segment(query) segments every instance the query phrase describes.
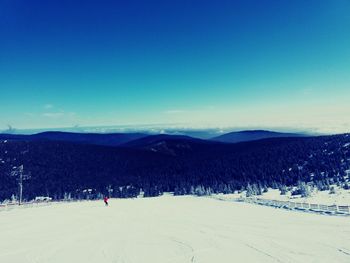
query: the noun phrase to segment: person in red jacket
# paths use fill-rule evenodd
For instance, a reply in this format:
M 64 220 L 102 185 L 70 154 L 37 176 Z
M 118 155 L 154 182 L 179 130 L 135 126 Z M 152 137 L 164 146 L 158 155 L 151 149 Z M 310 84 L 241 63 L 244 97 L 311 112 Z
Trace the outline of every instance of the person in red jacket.
M 104 202 L 107 207 L 108 205 L 108 198 L 106 195 L 103 199 Z

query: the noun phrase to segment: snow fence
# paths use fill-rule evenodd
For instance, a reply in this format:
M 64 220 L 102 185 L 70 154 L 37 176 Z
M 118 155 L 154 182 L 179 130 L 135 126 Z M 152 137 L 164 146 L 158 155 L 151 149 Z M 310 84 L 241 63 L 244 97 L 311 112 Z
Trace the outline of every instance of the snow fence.
M 48 201 L 39 202 L 35 201 L 31 201 L 33 202 L 25 202 L 20 205 L 17 203 L 6 203 L 0 204 L 0 211 L 6 211 L 11 210 L 17 208 L 28 208 L 32 207 L 47 206 L 52 204 L 54 202 Z
M 272 200 L 257 198 L 245 198 L 241 197 L 243 198 L 238 198 L 236 201 L 251 203 L 279 208 L 290 209 L 295 210 L 310 211 L 322 213 L 333 214 L 337 214 L 350 215 L 350 206 L 332 204 L 334 205 L 327 205 L 311 203 L 299 202 Z

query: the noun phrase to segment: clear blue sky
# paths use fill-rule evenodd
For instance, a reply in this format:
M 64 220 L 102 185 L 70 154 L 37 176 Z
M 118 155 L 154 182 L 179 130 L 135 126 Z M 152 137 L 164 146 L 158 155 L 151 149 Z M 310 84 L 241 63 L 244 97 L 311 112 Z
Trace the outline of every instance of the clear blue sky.
M 214 127 L 289 127 L 336 131 L 350 131 L 350 0 L 312 1 L 297 0 L 285 1 L 232 1 L 181 0 L 171 1 L 82 1 L 46 0 L 38 1 L 0 0 L 0 131 L 9 124 L 17 128 L 46 128 L 82 125 L 154 124 Z

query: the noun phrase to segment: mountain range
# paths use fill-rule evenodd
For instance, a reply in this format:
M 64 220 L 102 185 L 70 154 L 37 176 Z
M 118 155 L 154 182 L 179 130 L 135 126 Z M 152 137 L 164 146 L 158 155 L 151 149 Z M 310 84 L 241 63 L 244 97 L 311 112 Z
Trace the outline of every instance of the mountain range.
M 212 138 L 212 140 L 222 142 L 230 143 L 234 143 L 246 141 L 250 141 L 263 139 L 270 138 L 291 137 L 297 137 L 306 136 L 306 134 L 298 133 L 286 133 L 278 132 L 263 130 L 245 130 L 243 131 L 231 132 Z
M 142 189 L 146 196 L 156 196 L 167 190 L 179 194 L 193 193 L 193 188 L 200 186 L 208 192 L 230 192 L 243 189 L 252 184 L 259 188 L 296 185 L 299 181 L 325 186 L 335 183 L 343 185 L 347 183 L 350 170 L 350 134 L 327 136 L 283 136 L 261 139 L 255 136 L 248 136 L 251 141 L 229 143 L 215 140 L 204 140 L 182 135 L 113 134 L 82 134 L 51 132 L 32 135 L 0 135 L 0 200 L 7 199 L 16 194 L 18 188 L 16 178 L 12 177 L 14 167 L 24 165 L 24 173 L 30 176 L 24 184 L 24 195 L 27 200 L 38 196 L 50 196 L 56 199 L 62 199 L 68 194 L 75 198 L 87 198 L 87 189 L 91 190 L 88 198 L 94 198 L 106 193 L 107 189 L 112 189 L 111 196 L 122 197 L 137 196 Z
M 81 133 L 73 132 L 51 131 L 32 134 L 12 134 L 0 133 L 0 140 L 39 141 L 45 140 L 56 141 L 62 141 L 86 144 L 102 145 L 107 146 L 114 146 L 127 145 L 131 146 L 136 144 L 152 142 L 161 139 L 174 140 L 172 139 L 193 140 L 199 140 L 201 137 L 195 137 L 179 134 L 155 134 L 151 135 L 147 133 Z M 291 137 L 307 136 L 300 133 L 285 133 L 261 130 L 246 130 L 244 131 L 232 132 L 224 134 L 208 139 L 208 140 L 227 143 L 234 143 L 246 141 L 250 141 L 268 138 Z M 199 132 L 191 134 L 195 135 L 200 133 Z
M 61 141 L 78 143 L 85 144 L 89 144 L 111 146 L 117 146 L 128 142 L 134 140 L 147 136 L 147 134 L 139 133 L 79 133 L 67 132 L 52 131 L 48 132 L 44 132 L 35 134 L 28 135 L 14 134 L 0 134 L 0 140 L 7 140 L 30 141 Z

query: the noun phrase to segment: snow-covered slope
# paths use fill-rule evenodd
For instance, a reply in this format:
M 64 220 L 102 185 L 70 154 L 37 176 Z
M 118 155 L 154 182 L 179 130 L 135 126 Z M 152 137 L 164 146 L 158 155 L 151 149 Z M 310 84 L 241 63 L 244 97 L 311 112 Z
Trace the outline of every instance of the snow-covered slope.
M 0 212 L 0 262 L 12 263 L 17 262 L 23 263 L 28 262 L 38 263 L 119 262 L 151 263 L 162 262 L 294 262 L 350 262 L 350 220 L 346 217 L 338 217 L 294 212 L 236 202 L 224 202 L 208 198 L 162 196 L 158 198 L 128 199 L 112 199 L 109 207 L 104 207 L 102 201 L 54 204 L 50 206 L 25 209 L 21 208 Z

